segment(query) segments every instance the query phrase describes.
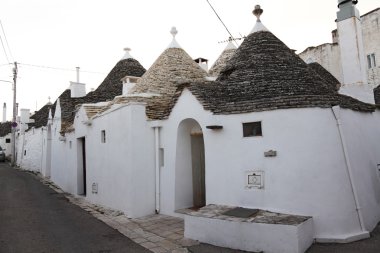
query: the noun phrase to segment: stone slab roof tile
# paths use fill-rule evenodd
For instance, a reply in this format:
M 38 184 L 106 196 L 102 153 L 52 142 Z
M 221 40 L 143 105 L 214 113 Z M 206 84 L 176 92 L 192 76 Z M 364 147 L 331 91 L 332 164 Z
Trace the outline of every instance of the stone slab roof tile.
M 44 106 L 38 111 L 33 115 L 29 118 L 34 119 L 35 122 L 33 123 L 28 124 L 29 129 L 30 128 L 33 127 L 37 128 L 42 127 L 47 125 L 49 116 L 49 112 L 50 110 L 53 106 L 53 104 L 49 103 L 48 103 Z
M 11 128 L 11 124 L 13 124 L 9 121 L 5 122 L 0 123 L 0 137 L 3 137 L 7 135 L 12 132 Z
M 71 98 L 71 94 L 70 90 L 66 90 L 60 97 L 62 123 L 61 132 L 65 132 L 69 130 L 74 121 L 74 118 L 77 106 L 82 105 L 80 104 L 94 103 L 106 101 L 111 101 L 114 97 L 122 94 L 122 78 L 126 76 L 132 76 L 141 77 L 145 72 L 145 68 L 136 60 L 132 58 L 129 58 L 120 60 L 110 72 L 104 80 L 95 91 L 88 93 L 85 97 L 75 98 Z

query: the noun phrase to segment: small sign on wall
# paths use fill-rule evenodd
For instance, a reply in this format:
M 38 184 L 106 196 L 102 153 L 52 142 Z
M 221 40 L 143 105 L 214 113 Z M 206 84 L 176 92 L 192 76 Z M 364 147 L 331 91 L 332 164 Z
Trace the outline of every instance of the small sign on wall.
M 98 192 L 98 184 L 97 183 L 93 183 L 92 186 L 92 192 L 93 194 L 97 194 Z
M 247 171 L 245 175 L 246 188 L 249 189 L 264 189 L 264 171 Z

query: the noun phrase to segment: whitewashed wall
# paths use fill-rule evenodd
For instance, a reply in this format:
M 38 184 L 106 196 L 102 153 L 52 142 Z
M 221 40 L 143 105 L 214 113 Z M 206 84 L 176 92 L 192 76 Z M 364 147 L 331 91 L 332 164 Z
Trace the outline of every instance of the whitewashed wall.
M 123 211 L 130 217 L 139 217 L 154 213 L 155 209 L 154 191 L 155 187 L 154 174 L 154 132 L 146 120 L 145 111 L 145 106 L 140 104 L 132 104 L 127 106 L 123 106 L 114 108 L 93 120 L 91 126 L 82 123 L 88 119 L 82 106 L 75 120 L 75 134 L 77 138 L 86 137 L 86 150 L 87 162 L 86 166 L 87 176 L 87 198 L 89 201 Z M 101 132 L 104 129 L 106 133 L 106 143 L 101 143 Z M 93 182 L 97 185 L 98 193 L 92 193 L 92 186 Z
M 196 119 L 203 129 L 205 145 L 206 163 L 206 200 L 208 204 L 222 204 L 258 208 L 287 213 L 314 216 L 316 238 L 345 238 L 361 233 L 353 197 L 346 170 L 346 165 L 336 121 L 331 109 L 316 108 L 280 110 L 240 115 L 212 116 L 209 112 L 205 112 L 192 94 L 185 89 L 173 110 L 169 120 L 164 122 L 161 134 L 162 146 L 165 150 L 165 165 L 161 172 L 162 188 L 162 212 L 173 215 L 176 208 L 175 198 L 176 150 L 177 128 L 181 121 L 188 118 Z M 354 175 L 360 190 L 361 202 L 365 209 L 365 218 L 368 229 L 374 226 L 379 219 L 380 182 L 374 177 L 376 170 L 375 164 L 379 163 L 380 134 L 376 125 L 380 124 L 378 113 L 368 114 L 343 110 L 344 126 L 350 147 L 351 160 L 355 171 L 362 171 L 366 176 Z M 245 189 L 245 171 L 262 170 L 265 174 L 265 189 Z M 242 122 L 262 121 L 263 137 L 255 137 L 243 138 Z M 275 149 L 278 153 L 277 157 L 265 158 L 263 152 Z M 218 131 L 206 129 L 206 125 L 223 125 L 223 130 Z
M 339 45 L 336 43 L 333 44 L 328 43 L 313 47 L 308 48 L 298 55 L 307 63 L 317 62 L 331 73 L 334 77 L 338 79 L 341 84 L 343 81 L 341 62 L 340 60 L 341 58 Z
M 77 194 L 77 160 L 76 145 L 72 145 L 75 140 L 75 136 L 73 132 L 65 134 L 64 138 L 60 135 L 61 127 L 61 110 L 59 101 L 58 99 L 52 126 L 52 149 L 51 154 L 52 158 L 51 171 L 51 180 L 54 182 L 65 191 L 73 194 Z
M 363 33 L 364 49 L 365 55 L 368 55 L 374 53 L 376 57 L 376 62 L 377 66 L 374 68 L 368 69 L 368 81 L 372 86 L 376 86 L 380 85 L 380 42 L 379 44 L 380 38 L 380 9 L 369 14 L 362 17 L 362 25 Z
M 25 132 L 18 135 L 17 141 L 17 165 L 24 169 L 39 172 L 41 172 L 43 155 L 44 150 L 44 146 L 46 142 L 46 130 L 42 127 L 36 129 L 32 128 Z

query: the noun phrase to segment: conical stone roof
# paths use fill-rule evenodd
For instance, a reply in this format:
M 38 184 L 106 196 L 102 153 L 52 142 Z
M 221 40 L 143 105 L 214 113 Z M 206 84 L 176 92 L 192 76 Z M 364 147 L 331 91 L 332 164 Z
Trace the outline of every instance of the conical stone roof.
M 338 91 L 341 85 L 340 84 L 339 80 L 338 80 L 327 70 L 321 65 L 319 63 L 315 62 L 311 63 L 309 63 L 308 66 L 323 79 L 323 81 L 330 85 L 335 89 Z
M 221 71 L 225 66 L 227 63 L 231 58 L 235 52 L 236 50 L 236 48 L 230 40 L 228 44 L 226 47 L 218 58 L 212 66 L 209 71 L 209 75 L 212 76 L 217 77 Z
M 193 85 L 189 88 L 207 108 L 217 114 L 228 114 L 291 108 L 320 107 L 325 108 L 337 105 L 355 110 L 374 111 L 374 106 L 366 104 L 347 96 L 339 95 L 335 87 L 321 77 L 281 41 L 269 31 L 261 30 L 250 34 L 244 41 L 226 65 L 214 83 Z
M 90 92 L 84 97 L 75 98 L 71 98 L 70 91 L 71 90 L 67 90 L 61 94 L 59 98 L 60 100 L 61 108 L 62 132 L 65 132 L 73 123 L 75 115 L 76 106 L 87 103 L 94 103 L 113 100 L 115 96 L 122 96 L 122 86 L 123 88 L 122 79 L 126 76 L 132 76 L 141 77 L 146 71 L 144 67 L 136 60 L 132 58 L 128 57 L 123 57 L 112 69 L 104 80 L 98 87 L 95 91 Z M 53 110 L 55 111 L 56 102 L 53 106 Z
M 185 83 L 199 82 L 204 80 L 207 74 L 198 64 L 194 62 L 190 56 L 181 48 L 175 47 L 169 47 L 163 52 L 137 83 L 130 93 L 130 94 L 135 95 L 145 93 L 157 95 L 152 99 L 150 99 L 147 107 L 147 116 L 151 119 L 164 119 L 168 117 L 180 93 L 178 93 L 178 88 Z

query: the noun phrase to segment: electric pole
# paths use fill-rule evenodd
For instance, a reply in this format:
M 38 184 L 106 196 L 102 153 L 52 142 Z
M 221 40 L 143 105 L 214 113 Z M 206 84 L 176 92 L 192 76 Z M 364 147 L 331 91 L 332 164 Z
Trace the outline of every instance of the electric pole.
M 16 152 L 16 129 L 17 125 L 16 120 L 17 113 L 16 104 L 16 84 L 18 71 L 17 62 L 14 62 L 13 75 L 13 108 L 12 127 L 12 139 L 11 154 L 12 152 L 11 161 L 11 165 L 14 166 L 15 166 L 16 160 L 16 156 L 15 158 Z

